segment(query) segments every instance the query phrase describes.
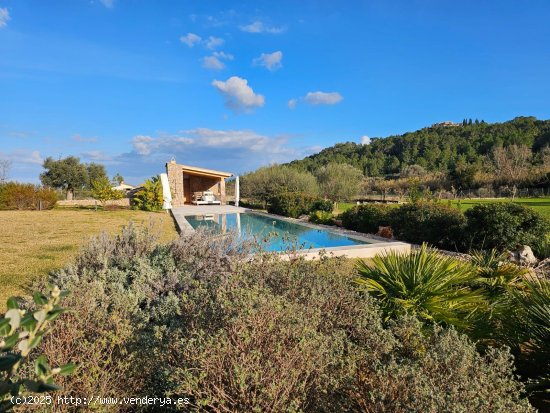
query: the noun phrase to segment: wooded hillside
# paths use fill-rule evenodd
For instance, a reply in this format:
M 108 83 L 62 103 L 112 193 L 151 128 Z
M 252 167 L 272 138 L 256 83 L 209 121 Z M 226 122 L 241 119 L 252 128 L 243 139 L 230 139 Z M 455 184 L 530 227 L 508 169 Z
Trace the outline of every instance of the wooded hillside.
M 516 145 L 525 146 L 531 150 L 533 163 L 542 162 L 541 150 L 550 145 L 550 120 L 538 120 L 534 117 L 517 117 L 509 122 L 489 124 L 483 121 L 464 120 L 459 126 L 443 126 L 427 127 L 417 131 L 383 138 L 375 138 L 367 145 L 350 142 L 340 143 L 325 149 L 318 153 L 290 163 L 295 168 L 312 172 L 322 166 L 333 162 L 350 164 L 360 169 L 367 176 L 380 176 L 398 174 L 408 165 L 419 165 L 429 171 L 449 172 L 454 170 L 458 165 L 475 165 L 482 169 L 485 158 L 491 154 L 495 147 Z

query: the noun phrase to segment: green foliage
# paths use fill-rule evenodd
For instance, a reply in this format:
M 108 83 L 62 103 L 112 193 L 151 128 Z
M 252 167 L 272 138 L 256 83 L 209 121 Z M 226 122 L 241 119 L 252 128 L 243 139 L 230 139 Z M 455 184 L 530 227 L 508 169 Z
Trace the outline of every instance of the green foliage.
M 477 353 L 474 346 L 455 331 L 441 328 L 425 329 L 429 334 L 422 334 L 418 321 L 412 318 L 406 318 L 403 322 L 392 324 L 390 329 L 399 346 L 391 357 L 389 362 L 380 364 L 369 358 L 361 362 L 358 372 L 358 384 L 354 394 L 358 405 L 357 411 L 370 412 L 404 413 L 409 412 L 482 412 L 486 413 L 499 412 L 535 412 L 525 399 L 521 399 L 520 393 L 523 388 L 514 381 L 512 356 L 508 353 L 491 349 L 484 355 Z M 497 382 L 495 375 L 496 369 L 501 370 Z
M 71 363 L 52 369 L 43 353 L 34 360 L 34 377 L 26 377 L 21 374 L 23 366 L 29 361 L 32 351 L 38 347 L 49 330 L 49 324 L 65 311 L 59 304 L 62 298 L 66 296 L 68 292 L 62 291 L 57 287 L 52 287 L 47 296 L 39 292 L 34 293 L 33 299 L 35 308 L 31 310 L 21 309 L 16 299 L 10 298 L 7 303 L 8 310 L 0 320 L 0 412 L 9 411 L 15 406 L 9 399 L 13 396 L 17 396 L 23 391 L 23 387 L 33 393 L 43 393 L 60 389 L 54 382 L 54 375 L 71 375 L 76 366 Z
M 349 200 L 358 194 L 363 177 L 362 171 L 348 164 L 342 164 L 332 163 L 321 167 L 314 172 L 319 183 L 321 194 L 325 197 L 336 202 Z
M 266 167 L 260 168 L 254 172 L 241 176 L 241 196 L 249 201 L 259 201 L 265 203 L 272 199 L 283 192 L 300 192 L 317 195 L 318 191 L 318 185 L 316 179 L 311 173 L 301 172 L 288 166 L 272 165 Z
M 37 210 L 41 201 L 42 209 L 52 209 L 55 205 L 57 201 L 57 193 L 52 189 L 46 188 L 31 184 L 25 184 L 14 182 L 8 182 L 6 183 L 0 183 L 0 210 Z
M 103 181 L 107 180 L 108 182 L 108 177 L 104 165 L 99 164 L 91 162 L 93 163 L 86 164 L 87 179 L 85 187 L 87 189 L 93 189 L 93 183 L 97 181 Z
M 121 199 L 124 195 L 122 191 L 112 189 L 111 183 L 107 177 L 103 177 L 92 181 L 92 195 L 94 199 L 99 200 L 104 207 L 106 202 L 110 200 L 114 200 Z
M 91 189 L 92 182 L 100 179 L 107 178 L 106 172 L 104 166 L 96 163 L 85 164 L 81 163 L 79 158 L 72 156 L 62 159 L 56 160 L 51 157 L 46 158 L 42 166 L 46 171 L 41 174 L 40 178 L 43 185 L 67 191 L 67 199 L 72 199 L 75 189 Z
M 550 234 L 546 234 L 548 236 L 539 238 L 531 245 L 532 250 L 537 258 L 541 260 L 545 259 L 550 258 Z
M 389 225 L 389 215 L 390 209 L 388 206 L 381 204 L 366 204 L 362 205 L 359 205 L 349 209 L 340 215 L 344 228 L 366 233 L 376 233 L 380 226 L 385 226 Z
M 373 298 L 355 287 L 349 261 L 341 258 L 281 260 L 276 254 L 260 252 L 251 257 L 249 247 L 240 244 L 231 236 L 217 237 L 201 232 L 182 238 L 167 246 L 155 246 L 148 235 L 127 227 L 123 234 L 114 239 L 103 234 L 87 247 L 73 264 L 55 275 L 55 281 L 80 293 L 70 296 L 72 328 L 68 331 L 55 327 L 43 346 L 48 355 L 62 361 L 75 354 L 82 367 L 64 382 L 65 391 L 77 394 L 127 395 L 144 394 L 160 397 L 191 395 L 190 411 L 301 412 L 470 412 L 533 412 L 527 400 L 521 398 L 522 386 L 513 377 L 510 354 L 505 350 L 492 350 L 483 357 L 471 342 L 453 330 L 425 327 L 410 318 L 398 318 L 387 327 L 383 322 Z
M 320 198 L 313 202 L 312 209 L 315 211 L 321 211 L 328 212 L 332 213 L 333 209 L 334 206 L 332 201 L 326 199 L 322 199 Z
M 270 199 L 270 202 L 268 208 L 268 212 L 289 217 L 297 218 L 302 215 L 310 213 L 319 201 L 319 200 L 315 195 L 299 192 L 282 192 Z
M 401 240 L 413 243 L 420 244 L 425 242 L 431 245 L 445 249 L 450 249 L 455 250 L 459 247 L 461 234 L 463 233 L 466 222 L 463 214 L 458 210 L 441 204 L 425 202 L 419 202 L 412 204 L 404 204 L 391 210 L 389 217 L 390 224 L 397 238 Z
M 491 154 L 494 148 L 499 146 L 522 145 L 533 149 L 536 154 L 547 145 L 550 128 L 550 120 L 538 120 L 533 117 L 519 117 L 507 122 L 490 124 L 483 122 L 476 124 L 468 124 L 456 127 L 427 127 L 414 132 L 372 140 L 368 146 L 349 142 L 337 144 L 318 153 L 297 161 L 293 161 L 290 165 L 300 170 L 314 172 L 322 166 L 332 163 L 349 164 L 363 171 L 366 176 L 382 176 L 395 173 L 412 165 L 418 165 L 429 171 L 454 171 L 454 178 L 465 187 L 469 185 L 469 180 L 472 172 L 467 165 L 478 165 L 483 163 L 485 157 Z
M 136 193 L 132 199 L 132 207 L 135 209 L 139 209 L 147 211 L 158 211 L 162 210 L 163 200 L 163 193 L 161 181 L 157 175 L 146 181 L 144 187 Z
M 120 173 L 116 173 L 113 177 L 112 182 L 116 184 L 117 185 L 121 185 L 123 181 L 124 183 L 124 178 Z
M 309 221 L 314 223 L 328 225 L 333 225 L 334 223 L 334 217 L 331 212 L 322 211 L 318 210 L 314 210 L 316 211 L 311 212 L 309 216 Z
M 546 237 L 550 230 L 550 222 L 528 207 L 513 203 L 488 203 L 475 206 L 465 212 L 467 218 L 466 237 L 466 242 L 477 248 L 489 249 L 494 248 L 499 250 L 508 249 L 514 249 L 520 245 L 534 245 L 541 239 Z
M 546 280 L 539 280 L 535 280 L 526 282 L 526 288 L 513 291 L 517 311 L 514 312 L 515 325 L 519 333 L 521 340 L 512 341 L 512 345 L 520 345 L 528 348 L 520 356 L 520 362 L 525 369 L 537 372 L 538 376 L 531 381 L 528 387 L 530 391 L 548 393 L 550 388 L 550 282 Z
M 376 298 L 380 300 L 383 310 L 387 317 L 394 317 L 398 315 L 411 314 L 425 321 L 436 322 L 441 322 L 466 329 L 472 329 L 471 319 L 482 303 L 482 297 L 480 293 L 469 288 L 468 284 L 475 280 L 476 274 L 475 269 L 470 265 L 454 258 L 441 256 L 436 250 L 429 250 L 425 244 L 421 248 L 408 254 L 391 252 L 385 255 L 376 256 L 370 263 L 361 260 L 358 265 L 359 277 L 356 282 L 364 287 Z

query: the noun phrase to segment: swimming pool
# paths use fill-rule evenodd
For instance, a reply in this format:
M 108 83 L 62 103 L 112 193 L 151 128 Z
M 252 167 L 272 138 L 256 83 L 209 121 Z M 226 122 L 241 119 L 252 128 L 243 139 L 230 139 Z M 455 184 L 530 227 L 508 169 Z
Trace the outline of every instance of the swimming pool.
M 247 213 L 236 213 L 187 216 L 185 218 L 193 228 L 206 227 L 220 233 L 235 231 L 244 239 L 254 238 L 259 241 L 267 239 L 265 249 L 269 251 L 282 251 L 289 247 L 292 242 L 306 249 L 311 249 L 338 247 L 367 245 L 368 242 L 332 232 L 323 228 L 293 222 L 262 214 L 246 212 Z

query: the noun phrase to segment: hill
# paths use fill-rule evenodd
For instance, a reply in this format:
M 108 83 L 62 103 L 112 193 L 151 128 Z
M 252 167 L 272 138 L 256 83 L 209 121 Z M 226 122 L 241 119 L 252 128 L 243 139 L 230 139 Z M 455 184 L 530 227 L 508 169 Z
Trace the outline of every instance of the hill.
M 465 120 L 460 125 L 450 126 L 435 125 L 400 135 L 372 139 L 370 144 L 363 145 L 351 142 L 339 143 L 318 153 L 290 163 L 295 168 L 312 172 L 321 166 L 332 162 L 347 163 L 359 168 L 368 176 L 380 176 L 396 174 L 408 165 L 419 165 L 430 171 L 448 172 L 454 169 L 457 164 L 468 164 L 482 166 L 484 159 L 497 146 L 523 145 L 528 147 L 535 155 L 545 147 L 550 145 L 550 120 L 538 120 L 534 117 L 517 117 L 510 121 L 499 123 L 474 122 Z

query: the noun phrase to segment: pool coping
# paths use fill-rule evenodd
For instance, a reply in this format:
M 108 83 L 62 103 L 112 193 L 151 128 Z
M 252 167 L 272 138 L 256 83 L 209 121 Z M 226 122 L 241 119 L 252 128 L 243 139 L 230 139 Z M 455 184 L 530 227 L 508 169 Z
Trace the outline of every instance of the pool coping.
M 339 227 L 315 224 L 297 219 L 243 208 L 242 213 L 252 213 L 308 227 L 313 229 L 324 230 L 342 236 L 348 237 L 358 241 L 365 242 L 365 244 L 359 245 L 343 246 L 305 249 L 289 254 L 283 251 L 279 253 L 283 259 L 290 259 L 296 256 L 301 256 L 307 259 L 315 259 L 327 254 L 330 256 L 345 256 L 349 258 L 371 258 L 377 255 L 386 254 L 390 252 L 407 253 L 411 251 L 411 244 L 399 241 L 387 240 L 380 237 L 375 237 Z M 187 220 L 186 215 L 174 213 L 171 209 L 172 215 L 174 218 L 181 235 L 190 235 L 196 231 Z M 229 213 L 237 213 L 235 212 L 226 212 Z

